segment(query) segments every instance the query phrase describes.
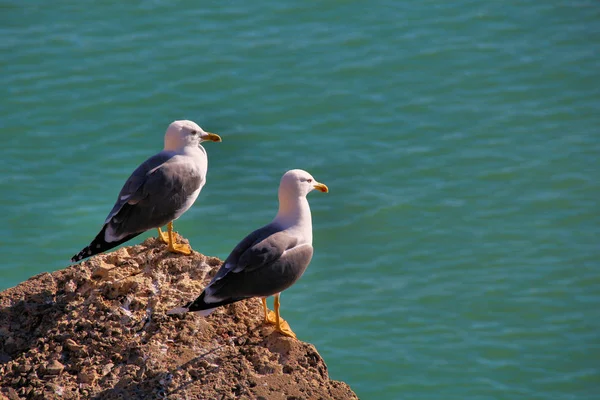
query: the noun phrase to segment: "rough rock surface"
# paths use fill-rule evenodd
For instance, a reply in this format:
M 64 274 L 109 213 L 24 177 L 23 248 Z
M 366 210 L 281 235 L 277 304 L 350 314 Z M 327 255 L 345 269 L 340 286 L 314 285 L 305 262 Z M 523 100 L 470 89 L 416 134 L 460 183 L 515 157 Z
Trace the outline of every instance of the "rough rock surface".
M 326 365 L 313 345 L 282 336 L 270 326 L 262 324 L 262 308 L 258 298 L 219 308 L 205 319 L 194 314 L 173 317 L 165 314 L 166 310 L 181 305 L 198 295 L 223 262 L 196 252 L 191 256 L 173 255 L 157 239 L 149 238 L 141 244 L 94 257 L 82 263 L 51 274 L 43 273 L 0 293 L 0 399 L 67 399 L 90 398 L 125 399 L 357 399 L 347 384 L 329 379 Z

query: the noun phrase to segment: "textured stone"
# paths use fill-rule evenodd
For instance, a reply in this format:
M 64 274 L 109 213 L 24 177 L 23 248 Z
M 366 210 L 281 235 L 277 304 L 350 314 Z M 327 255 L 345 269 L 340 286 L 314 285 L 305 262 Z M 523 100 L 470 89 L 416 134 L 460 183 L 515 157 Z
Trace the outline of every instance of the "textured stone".
M 63 364 L 56 360 L 53 360 L 46 364 L 45 368 L 45 373 L 49 375 L 58 375 L 63 371 L 65 367 Z
M 325 364 L 314 346 L 279 334 L 263 322 L 261 302 L 256 298 L 220 308 L 206 319 L 193 314 L 171 317 L 165 314 L 166 310 L 184 304 L 197 296 L 222 264 L 219 259 L 194 252 L 190 257 L 169 253 L 163 243 L 151 238 L 138 245 L 99 255 L 61 271 L 41 274 L 0 293 L 0 372 L 0 398 L 93 398 L 113 399 L 158 398 L 237 399 L 356 399 L 355 395 L 346 383 L 330 381 Z

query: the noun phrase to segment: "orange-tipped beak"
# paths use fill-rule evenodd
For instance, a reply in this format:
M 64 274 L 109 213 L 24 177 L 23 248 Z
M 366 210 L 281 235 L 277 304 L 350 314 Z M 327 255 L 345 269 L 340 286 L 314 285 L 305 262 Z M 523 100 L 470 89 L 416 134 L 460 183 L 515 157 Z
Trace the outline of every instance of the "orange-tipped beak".
M 328 188 L 325 184 L 321 183 L 316 183 L 314 186 L 314 188 L 324 193 L 328 193 Z

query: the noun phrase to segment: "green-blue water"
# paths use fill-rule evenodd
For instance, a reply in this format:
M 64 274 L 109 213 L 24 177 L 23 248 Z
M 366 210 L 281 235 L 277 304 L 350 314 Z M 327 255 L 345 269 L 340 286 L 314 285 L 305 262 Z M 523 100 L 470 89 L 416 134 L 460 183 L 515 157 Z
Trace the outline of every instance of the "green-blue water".
M 164 130 L 173 119 L 190 119 L 223 136 L 223 144 L 205 144 L 209 155 L 208 181 L 195 206 L 174 225 L 199 252 L 224 257 L 247 232 L 271 220 L 276 210 L 276 190 L 281 174 L 291 168 L 304 168 L 330 187 L 330 194 L 311 193 L 316 257 L 300 282 L 282 295 L 282 312 L 301 339 L 314 343 L 328 364 L 331 377 L 348 382 L 362 399 L 593 399 L 600 394 L 600 5 L 595 1 L 426 1 L 218 2 L 156 1 L 142 3 L 9 1 L 0 3 L 0 136 L 2 143 L 0 186 L 1 290 L 41 272 L 59 269 L 96 234 L 129 173 L 148 156 L 161 149 Z

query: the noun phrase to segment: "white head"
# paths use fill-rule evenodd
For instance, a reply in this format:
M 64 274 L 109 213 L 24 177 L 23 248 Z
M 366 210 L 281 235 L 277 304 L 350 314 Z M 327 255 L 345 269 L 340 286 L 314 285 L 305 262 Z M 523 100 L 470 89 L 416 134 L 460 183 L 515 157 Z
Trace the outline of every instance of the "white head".
M 181 120 L 179 121 L 175 121 L 170 124 L 165 134 L 164 141 L 164 150 L 178 150 L 190 146 L 198 147 L 203 141 L 221 142 L 220 136 L 212 133 L 206 132 L 199 126 L 195 122 L 187 120 Z
M 279 196 L 287 198 L 300 197 L 305 197 L 310 192 L 315 189 L 316 189 L 327 194 L 328 190 L 326 185 L 318 182 L 306 171 L 298 169 L 294 169 L 286 172 L 281 179 L 279 189 Z

